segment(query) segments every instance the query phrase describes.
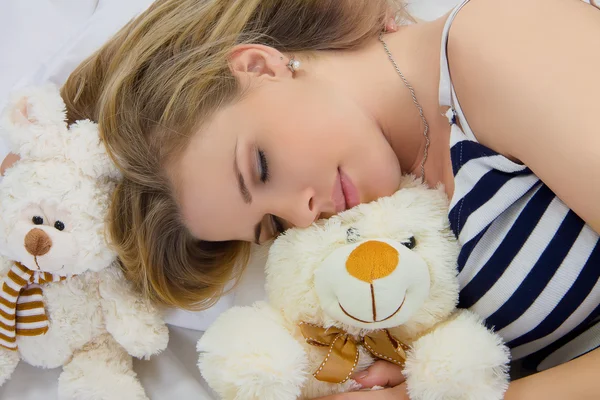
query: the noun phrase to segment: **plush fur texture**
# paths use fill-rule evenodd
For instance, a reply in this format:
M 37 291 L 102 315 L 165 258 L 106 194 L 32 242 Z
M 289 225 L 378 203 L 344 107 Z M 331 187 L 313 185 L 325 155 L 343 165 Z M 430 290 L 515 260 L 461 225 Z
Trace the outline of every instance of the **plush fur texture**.
M 447 199 L 442 190 L 429 188 L 406 176 L 398 193 L 369 204 L 360 205 L 326 221 L 320 221 L 307 229 L 291 229 L 273 243 L 266 266 L 268 303 L 231 309 L 223 314 L 198 342 L 199 366 L 209 385 L 225 399 L 306 399 L 358 389 L 351 379 L 341 384 L 321 382 L 312 376 L 326 356 L 327 348 L 312 346 L 306 342 L 298 327 L 300 322 L 342 329 L 356 338 L 380 329 L 387 329 L 409 347 L 404 371 L 410 396 L 412 400 L 457 399 L 500 400 L 508 385 L 507 369 L 509 354 L 498 335 L 485 328 L 481 319 L 468 311 L 456 309 L 458 290 L 456 263 L 459 249 L 447 221 Z M 368 270 L 352 267 L 346 260 L 367 242 L 374 243 L 378 253 L 372 256 L 384 260 L 383 253 L 397 254 L 394 264 L 388 268 L 379 264 Z M 360 346 L 357 371 L 367 368 L 375 359 Z
M 30 269 L 38 269 L 68 278 L 61 282 L 43 285 L 44 304 L 50 324 L 48 332 L 42 336 L 17 337 L 18 352 L 0 348 L 0 385 L 8 379 L 21 359 L 32 365 L 44 368 L 64 367 L 58 385 L 60 399 L 147 399 L 132 367 L 131 356 L 146 358 L 165 349 L 168 341 L 168 331 L 157 309 L 134 292 L 116 263 L 116 255 L 107 242 L 105 220 L 112 190 L 118 174 L 99 139 L 97 125 L 89 121 L 79 121 L 68 128 L 65 122 L 65 106 L 56 87 L 47 86 L 27 89 L 15 95 L 3 115 L 1 121 L 12 151 L 21 155 L 21 160 L 8 169 L 0 185 L 0 281 L 14 262 L 18 261 Z M 34 229 L 41 230 L 51 243 L 50 251 L 42 255 L 32 255 L 25 245 L 25 236 Z

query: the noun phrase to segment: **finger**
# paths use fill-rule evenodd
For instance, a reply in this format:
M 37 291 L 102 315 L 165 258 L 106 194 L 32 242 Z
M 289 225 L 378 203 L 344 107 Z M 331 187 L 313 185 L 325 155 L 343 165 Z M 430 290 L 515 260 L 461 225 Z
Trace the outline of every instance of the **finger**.
M 402 373 L 402 369 L 400 366 L 384 361 L 377 361 L 365 371 L 357 373 L 352 378 L 363 387 L 369 388 L 375 386 L 391 387 L 396 386 L 405 381 L 405 377 Z
M 343 393 L 316 399 L 317 400 L 410 400 L 407 394 L 405 383 L 392 388 L 379 390 Z

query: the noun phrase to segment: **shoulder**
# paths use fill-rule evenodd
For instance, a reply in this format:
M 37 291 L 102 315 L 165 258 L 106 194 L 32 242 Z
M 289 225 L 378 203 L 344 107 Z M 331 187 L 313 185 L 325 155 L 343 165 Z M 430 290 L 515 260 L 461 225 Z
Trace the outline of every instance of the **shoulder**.
M 471 0 L 459 14 L 451 30 L 448 48 L 451 77 L 461 106 L 472 130 L 482 144 L 504 155 L 527 165 L 570 208 L 600 233 L 600 211 L 592 205 L 600 202 L 600 144 L 598 110 L 598 98 L 600 90 L 600 10 L 579 0 Z
M 451 28 L 448 46 L 448 52 L 451 75 L 460 103 L 470 124 L 479 140 L 485 145 L 505 155 L 515 156 L 512 133 L 519 138 L 521 129 L 530 129 L 532 121 L 551 124 L 547 117 L 552 108 L 562 106 L 566 95 L 565 87 L 574 85 L 583 87 L 600 76 L 600 52 L 596 51 L 600 43 L 600 11 L 580 0 L 470 0 L 458 14 Z

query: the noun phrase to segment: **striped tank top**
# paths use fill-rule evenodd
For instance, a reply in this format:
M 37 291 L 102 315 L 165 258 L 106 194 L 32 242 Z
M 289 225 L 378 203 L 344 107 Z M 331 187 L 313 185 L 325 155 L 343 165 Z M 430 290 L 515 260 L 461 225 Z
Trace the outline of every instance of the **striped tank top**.
M 440 87 L 439 94 L 440 105 L 450 107 L 447 114 L 451 127 L 450 149 L 455 189 L 450 205 L 449 217 L 452 228 L 462 247 L 459 257 L 460 307 L 470 309 L 485 318 L 487 325 L 502 336 L 511 350 L 513 360 L 522 359 L 524 367 L 540 371 L 568 361 L 595 349 L 600 346 L 600 244 L 598 234 L 562 202 L 526 165 L 518 164 L 478 143 L 462 111 L 451 81 L 446 51 L 450 26 L 456 15 L 468 0 L 465 0 L 451 12 L 444 28 L 442 40 Z

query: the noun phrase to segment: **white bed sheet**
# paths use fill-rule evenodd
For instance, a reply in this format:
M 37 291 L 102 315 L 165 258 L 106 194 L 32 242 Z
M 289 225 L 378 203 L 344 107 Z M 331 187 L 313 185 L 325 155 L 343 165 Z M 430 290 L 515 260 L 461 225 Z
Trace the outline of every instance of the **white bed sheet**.
M 153 0 L 0 0 L 0 110 L 4 107 L 9 91 L 23 86 L 48 82 L 62 84 L 73 69 L 131 18 L 146 8 Z M 222 311 L 234 305 L 247 305 L 264 297 L 263 283 L 264 277 L 262 270 L 266 248 L 254 252 L 251 263 L 238 287 L 208 311 L 193 313 L 177 310 L 166 310 L 165 318 L 170 325 L 170 341 L 166 351 L 148 361 L 135 361 L 134 367 L 148 394 L 151 399 L 208 400 L 215 398 L 201 377 L 196 365 L 197 356 L 195 346 L 203 331 Z M 11 379 L 0 388 L 0 400 L 56 400 L 56 384 L 60 369 L 42 370 L 21 363 Z M 433 19 L 446 13 L 459 0 L 410 0 L 409 11 L 417 17 L 426 20 Z M 8 151 L 4 143 L 0 142 L 0 161 Z

